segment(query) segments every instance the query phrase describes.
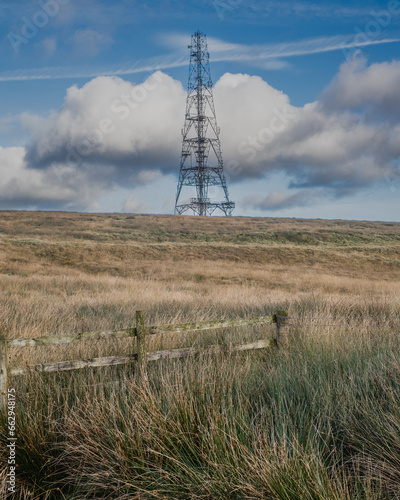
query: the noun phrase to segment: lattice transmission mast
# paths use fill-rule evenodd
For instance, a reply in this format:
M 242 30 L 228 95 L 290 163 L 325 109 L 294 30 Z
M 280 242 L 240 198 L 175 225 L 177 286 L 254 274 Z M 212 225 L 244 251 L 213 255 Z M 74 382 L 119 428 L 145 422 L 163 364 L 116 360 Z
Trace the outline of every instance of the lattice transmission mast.
M 235 206 L 234 202 L 230 201 L 223 169 L 223 163 L 219 135 L 220 131 L 217 125 L 214 105 L 206 35 L 198 31 L 191 36 L 190 57 L 188 88 L 186 107 L 185 122 L 182 132 L 183 137 L 179 179 L 177 190 L 175 208 L 175 214 L 182 214 L 191 209 L 195 215 L 211 215 L 216 209 L 220 209 L 227 216 L 231 215 Z M 212 202 L 208 196 L 208 190 L 210 186 L 217 186 L 221 188 L 224 194 L 224 201 Z M 196 189 L 196 197 L 190 198 L 189 202 L 179 204 L 182 188 L 189 186 Z

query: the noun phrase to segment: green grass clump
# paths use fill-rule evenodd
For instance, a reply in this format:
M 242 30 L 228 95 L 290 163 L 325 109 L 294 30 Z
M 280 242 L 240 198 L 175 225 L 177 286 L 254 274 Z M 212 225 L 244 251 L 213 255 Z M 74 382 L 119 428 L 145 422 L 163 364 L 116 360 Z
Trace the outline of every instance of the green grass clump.
M 79 372 L 41 378 L 31 376 L 21 380 L 18 391 L 35 397 L 20 397 L 18 409 L 18 474 L 20 490 L 40 498 L 74 498 L 272 499 L 394 499 L 400 496 L 400 344 L 397 335 L 387 335 L 378 342 L 360 336 L 348 344 L 320 339 L 296 338 L 287 352 L 266 351 L 250 354 L 203 356 L 190 360 L 150 364 L 148 384 L 138 384 L 127 368 Z M 4 417 L 1 423 L 3 444 L 6 432 Z M 118 384 L 109 382 L 118 375 Z

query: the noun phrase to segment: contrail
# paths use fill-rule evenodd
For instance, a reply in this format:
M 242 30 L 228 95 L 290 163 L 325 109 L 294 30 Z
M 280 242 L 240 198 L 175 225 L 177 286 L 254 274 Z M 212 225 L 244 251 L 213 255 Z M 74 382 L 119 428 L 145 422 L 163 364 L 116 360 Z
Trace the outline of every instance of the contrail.
M 276 60 L 293 57 L 364 47 L 374 45 L 394 43 L 400 42 L 400 38 L 388 38 L 377 40 L 373 39 L 358 43 L 352 35 L 342 35 L 331 37 L 325 37 L 275 44 L 256 45 L 252 46 L 226 43 L 215 39 L 210 43 L 212 62 L 235 61 L 255 61 Z M 185 66 L 188 64 L 188 56 L 180 50 L 164 56 L 158 56 L 137 61 L 134 65 L 106 68 L 97 68 L 89 69 L 85 67 L 54 67 L 34 68 L 27 70 L 18 70 L 0 73 L 0 81 L 48 80 L 57 79 L 92 78 L 100 76 L 120 76 L 139 73 L 149 73 L 160 70 Z M 211 48 L 214 43 L 215 49 Z

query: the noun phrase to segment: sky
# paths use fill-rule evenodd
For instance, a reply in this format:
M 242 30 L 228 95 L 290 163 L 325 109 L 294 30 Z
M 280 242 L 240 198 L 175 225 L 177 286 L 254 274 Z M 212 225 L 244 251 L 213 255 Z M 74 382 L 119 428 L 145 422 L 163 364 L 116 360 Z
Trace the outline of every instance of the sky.
M 58 0 L 16 1 L 3 0 L 0 6 L 0 209 L 55 210 L 173 214 L 178 179 L 187 86 L 190 36 L 198 29 L 207 35 L 214 99 L 229 195 L 236 205 L 233 216 L 285 217 L 400 221 L 400 0 L 329 1 L 225 0 L 186 1 L 86 0 Z M 214 187 L 208 194 L 212 201 L 221 201 L 224 194 Z

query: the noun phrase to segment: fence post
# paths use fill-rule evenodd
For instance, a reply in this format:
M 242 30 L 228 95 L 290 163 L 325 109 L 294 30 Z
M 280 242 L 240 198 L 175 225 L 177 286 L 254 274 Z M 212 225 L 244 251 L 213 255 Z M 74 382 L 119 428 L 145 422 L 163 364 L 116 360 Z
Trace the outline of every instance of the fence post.
M 7 366 L 8 362 L 7 355 L 7 335 L 4 333 L 0 333 L 0 411 L 7 406 L 8 381 L 7 374 Z
M 143 381 L 147 381 L 147 354 L 146 349 L 144 321 L 144 316 L 143 311 L 136 311 L 136 323 L 137 345 L 137 373 L 138 379 L 141 379 Z
M 274 316 L 274 321 L 276 324 L 276 344 L 279 349 L 284 349 L 288 347 L 288 338 L 287 331 L 281 327 L 285 326 L 285 321 L 288 316 L 288 312 L 283 310 L 279 310 Z

